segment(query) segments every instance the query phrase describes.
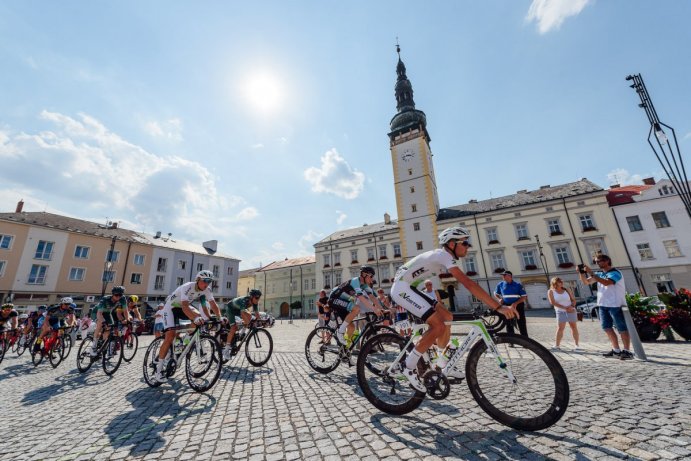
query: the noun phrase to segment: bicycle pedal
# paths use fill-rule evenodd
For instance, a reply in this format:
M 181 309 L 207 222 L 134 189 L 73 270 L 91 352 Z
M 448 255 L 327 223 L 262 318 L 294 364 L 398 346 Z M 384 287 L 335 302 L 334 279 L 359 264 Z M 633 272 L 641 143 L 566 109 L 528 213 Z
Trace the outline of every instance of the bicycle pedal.
M 463 383 L 464 379 L 465 378 L 448 378 L 449 384 L 451 385 L 455 385 Z

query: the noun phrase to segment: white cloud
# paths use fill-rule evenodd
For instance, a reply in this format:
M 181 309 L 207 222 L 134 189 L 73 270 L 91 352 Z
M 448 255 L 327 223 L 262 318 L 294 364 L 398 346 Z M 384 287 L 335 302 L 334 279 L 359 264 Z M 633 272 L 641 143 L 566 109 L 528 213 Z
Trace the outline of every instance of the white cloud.
M 539 34 L 544 34 L 552 30 L 558 29 L 567 17 L 578 15 L 592 0 L 533 0 L 526 17 L 527 22 L 537 21 Z
M 300 250 L 309 254 L 314 254 L 314 249 L 313 244 L 320 240 L 324 234 L 310 230 L 307 233 L 301 236 L 298 242 L 298 246 Z
M 271 246 L 273 249 L 278 251 L 283 250 L 285 249 L 285 245 L 284 243 L 279 241 L 280 242 L 274 242 Z
M 630 174 L 628 170 L 621 168 L 617 168 L 607 173 L 607 177 L 609 184 L 630 185 L 643 184 L 643 178 L 647 178 L 653 176 L 646 174 L 643 175 L 639 174 Z
M 683 137 L 682 140 L 685 140 L 691 138 L 691 132 L 688 132 L 690 133 L 686 133 Z M 1 137 L 0 139 L 1 142 Z M 0 135 L 1 136 L 1 132 Z
M 259 214 L 255 207 L 246 207 L 241 210 L 236 214 L 235 219 L 239 221 L 248 221 L 256 218 Z
M 321 168 L 311 167 L 304 171 L 304 177 L 311 185 L 312 191 L 329 193 L 347 199 L 353 199 L 359 196 L 362 191 L 364 186 L 365 176 L 363 173 L 351 168 L 344 158 L 339 155 L 335 148 L 326 152 L 321 158 Z
M 340 225 L 344 222 L 347 217 L 347 214 L 337 210 L 336 212 L 338 216 L 337 217 L 336 222 L 339 226 Z
M 251 149 L 260 149 L 264 148 L 264 144 L 260 143 L 255 143 L 250 146 Z
M 147 133 L 153 137 L 160 138 L 164 138 L 171 141 L 180 142 L 183 140 L 182 133 L 182 121 L 178 118 L 173 118 L 162 122 L 156 121 L 149 121 L 144 124 L 144 128 Z

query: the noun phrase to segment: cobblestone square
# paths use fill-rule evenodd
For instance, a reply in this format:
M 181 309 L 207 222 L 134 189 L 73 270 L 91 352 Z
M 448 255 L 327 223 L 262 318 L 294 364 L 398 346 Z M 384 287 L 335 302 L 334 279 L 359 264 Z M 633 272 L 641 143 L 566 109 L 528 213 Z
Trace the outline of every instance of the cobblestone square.
M 130 364 L 124 362 L 112 378 L 96 366 L 83 375 L 76 370 L 76 350 L 55 370 L 45 362 L 34 368 L 26 352 L 21 358 L 9 352 L 0 366 L 0 406 L 6 434 L 0 441 L 0 460 L 160 459 L 165 460 L 245 459 L 257 460 L 334 459 L 498 459 L 604 460 L 609 459 L 691 459 L 691 343 L 645 343 L 649 361 L 618 361 L 600 356 L 608 347 L 597 322 L 580 322 L 582 352 L 573 352 L 567 326 L 563 350 L 555 353 L 567 373 L 571 391 L 569 409 L 559 423 L 538 433 L 519 432 L 496 423 L 477 406 L 464 383 L 455 386 L 446 401 L 426 400 L 421 407 L 404 417 L 393 417 L 380 412 L 360 394 L 354 369 L 344 364 L 327 376 L 315 372 L 308 366 L 304 354 L 304 341 L 315 321 L 278 322 L 272 330 L 275 351 L 266 366 L 254 369 L 241 354 L 224 367 L 218 383 L 206 395 L 191 391 L 180 369 L 170 382 L 152 390 L 142 379 L 143 353 L 153 337 L 141 336 L 139 353 Z M 528 318 L 529 334 L 548 347 L 553 344 L 554 320 L 548 313 Z

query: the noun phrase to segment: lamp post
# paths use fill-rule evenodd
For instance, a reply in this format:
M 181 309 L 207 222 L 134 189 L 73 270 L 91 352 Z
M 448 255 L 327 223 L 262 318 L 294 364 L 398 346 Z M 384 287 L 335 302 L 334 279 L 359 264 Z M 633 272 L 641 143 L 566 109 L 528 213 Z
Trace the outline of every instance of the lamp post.
M 106 259 L 104 265 L 104 270 L 102 278 L 102 285 L 101 298 L 105 296 L 105 291 L 111 275 L 111 270 L 113 266 L 113 262 L 114 248 L 116 240 L 116 236 L 113 236 L 112 239 L 109 252 L 107 254 Z
M 648 142 L 656 157 L 669 179 L 675 187 L 677 192 L 683 203 L 689 217 L 691 217 L 691 191 L 679 147 L 675 131 L 672 127 L 660 121 L 640 74 L 626 76 L 626 80 L 634 82 L 629 86 L 636 91 L 640 98 L 641 102 L 638 106 L 644 109 L 650 123 L 650 128 L 648 136 Z M 674 143 L 671 142 L 663 127 L 670 130 Z
M 546 277 L 548 288 L 550 285 L 550 278 L 549 273 L 547 267 L 547 263 L 545 255 L 544 255 L 542 246 L 540 242 L 539 236 L 537 234 L 533 237 L 535 237 L 537 246 L 538 247 L 539 255 L 540 260 L 543 271 Z

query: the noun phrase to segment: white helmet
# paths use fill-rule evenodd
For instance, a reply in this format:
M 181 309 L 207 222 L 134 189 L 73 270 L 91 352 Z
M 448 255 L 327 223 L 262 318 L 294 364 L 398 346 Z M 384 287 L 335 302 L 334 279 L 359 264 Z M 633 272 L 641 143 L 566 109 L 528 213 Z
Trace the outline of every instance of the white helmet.
M 73 299 L 70 297 L 64 297 L 60 300 L 60 304 L 71 304 L 73 303 Z
M 208 270 L 201 270 L 196 276 L 196 280 L 205 279 L 213 279 L 214 277 L 214 273 Z
M 443 246 L 449 242 L 455 240 L 470 240 L 470 233 L 466 228 L 458 226 L 459 227 L 451 227 L 446 229 L 439 234 L 439 244 Z

